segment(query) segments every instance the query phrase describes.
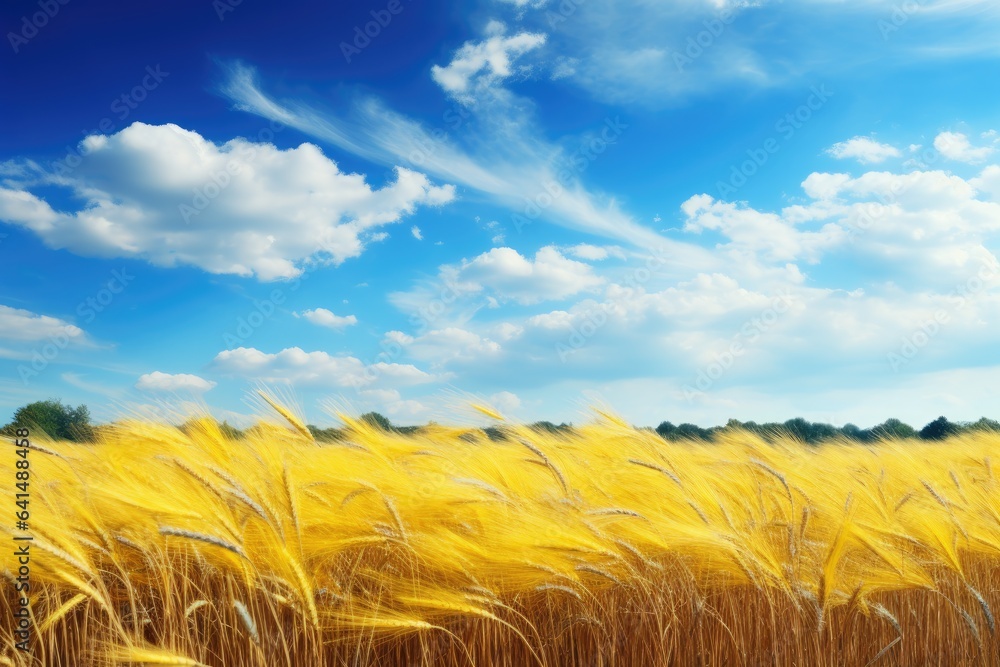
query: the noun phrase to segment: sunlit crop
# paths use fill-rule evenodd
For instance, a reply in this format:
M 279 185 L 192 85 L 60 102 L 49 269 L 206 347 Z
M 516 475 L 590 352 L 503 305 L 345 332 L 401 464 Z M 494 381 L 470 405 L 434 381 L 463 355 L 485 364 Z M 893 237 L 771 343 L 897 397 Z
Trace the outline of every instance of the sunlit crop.
M 345 441 L 317 443 L 287 410 L 285 424 L 260 424 L 240 440 L 227 440 L 211 419 L 183 432 L 172 426 L 134 420 L 105 429 L 94 446 L 37 441 L 32 457 L 32 599 L 35 664 L 69 666 L 127 664 L 242 666 L 379 665 L 967 665 L 1000 663 L 993 613 L 1000 600 L 1000 486 L 992 457 L 1000 447 L 1000 434 L 979 431 L 934 444 L 913 441 L 807 446 L 790 440 L 768 443 L 746 432 L 723 430 L 715 443 L 673 443 L 600 412 L 595 422 L 558 435 L 500 422 L 503 438 L 490 439 L 480 429 L 433 426 L 402 436 L 348 418 Z M 27 665 L 9 626 L 14 594 L 8 585 L 0 622 L 1 664 Z M 4 547 L 4 575 L 13 580 L 12 549 Z M 5 508 L 15 503 L 6 485 Z

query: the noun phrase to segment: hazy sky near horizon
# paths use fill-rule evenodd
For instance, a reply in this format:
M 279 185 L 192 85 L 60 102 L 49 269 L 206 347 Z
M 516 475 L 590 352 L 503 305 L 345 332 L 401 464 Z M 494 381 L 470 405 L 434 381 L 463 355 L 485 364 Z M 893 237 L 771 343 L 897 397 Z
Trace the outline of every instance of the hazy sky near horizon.
M 1000 111 L 999 4 L 984 0 L 758 0 L 488 0 L 460 3 L 408 0 L 338 3 L 210 0 L 146 3 L 16 0 L 2 7 L 0 178 L 0 423 L 28 401 L 54 397 L 88 405 L 101 421 L 134 410 L 201 405 L 234 422 L 251 412 L 244 396 L 260 383 L 287 389 L 313 424 L 332 423 L 323 405 L 382 412 L 398 423 L 469 420 L 461 406 L 477 396 L 516 420 L 582 421 L 588 405 L 605 404 L 636 424 L 808 419 L 868 426 L 894 416 L 919 426 L 944 413 L 955 421 L 1000 415 L 992 390 L 1000 373 Z

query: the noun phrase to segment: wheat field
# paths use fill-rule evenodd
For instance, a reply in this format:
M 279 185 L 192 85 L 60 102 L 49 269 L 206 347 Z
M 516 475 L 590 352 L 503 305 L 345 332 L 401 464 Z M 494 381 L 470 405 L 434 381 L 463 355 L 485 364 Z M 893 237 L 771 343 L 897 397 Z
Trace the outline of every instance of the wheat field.
M 77 667 L 96 665 L 326 666 L 395 665 L 494 666 L 567 665 L 1000 665 L 993 611 L 1000 601 L 1000 490 L 991 456 L 1000 444 L 1000 434 L 970 433 L 936 444 L 913 441 L 808 446 L 787 439 L 768 443 L 747 432 L 723 430 L 714 443 L 669 442 L 603 412 L 591 423 L 558 435 L 500 422 L 503 439 L 489 439 L 481 429 L 433 426 L 403 436 L 345 416 L 346 440 L 318 444 L 294 414 L 277 406 L 288 423 L 260 423 L 239 440 L 229 440 L 209 418 L 185 430 L 147 421 L 123 421 L 105 429 L 94 446 L 36 441 L 31 460 L 33 654 L 15 650 L 12 548 L 2 549 L 6 593 L 0 613 L 0 664 Z M 3 502 L 14 507 L 13 490 L 4 485 Z

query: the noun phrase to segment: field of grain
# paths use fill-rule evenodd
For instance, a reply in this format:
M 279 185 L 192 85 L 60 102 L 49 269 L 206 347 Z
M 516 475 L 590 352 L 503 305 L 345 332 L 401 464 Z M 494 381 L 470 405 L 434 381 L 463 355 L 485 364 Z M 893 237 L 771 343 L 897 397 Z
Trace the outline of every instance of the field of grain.
M 673 443 L 605 414 L 570 432 L 554 434 L 499 422 L 504 438 L 491 440 L 479 429 L 432 426 L 413 434 L 388 433 L 347 418 L 347 440 L 317 444 L 291 413 L 286 423 L 261 424 L 241 440 L 228 440 L 208 418 L 185 433 L 172 426 L 135 421 L 105 429 L 94 446 L 38 441 L 31 453 L 33 659 L 14 648 L 14 548 L 2 548 L 6 592 L 0 610 L 0 664 L 72 667 L 123 664 L 240 666 L 383 665 L 593 665 L 1000 665 L 993 610 L 1000 608 L 1000 490 L 991 456 L 1000 448 L 1000 435 L 981 431 L 933 444 L 914 441 L 807 446 L 791 441 L 769 443 L 742 431 L 723 431 L 715 443 Z M 14 508 L 13 484 L 3 484 L 0 502 Z

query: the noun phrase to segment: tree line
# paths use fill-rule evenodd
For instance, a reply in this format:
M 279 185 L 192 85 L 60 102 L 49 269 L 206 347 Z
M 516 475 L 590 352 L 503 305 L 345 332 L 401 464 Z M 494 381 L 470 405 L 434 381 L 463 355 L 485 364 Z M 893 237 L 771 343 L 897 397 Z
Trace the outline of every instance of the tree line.
M 726 425 L 703 428 L 691 423 L 674 424 L 669 421 L 662 422 L 653 430 L 667 441 L 711 441 L 725 431 L 742 430 L 756 434 L 768 441 L 790 436 L 808 444 L 817 444 L 837 438 L 862 443 L 871 443 L 890 438 L 903 439 L 910 437 L 933 442 L 964 433 L 985 431 L 1000 432 L 1000 422 L 984 417 L 974 422 L 952 422 L 942 415 L 918 430 L 893 417 L 876 426 L 864 429 L 850 423 L 841 427 L 796 418 L 781 422 L 760 423 L 730 419 Z M 43 431 L 52 438 L 77 442 L 91 442 L 101 427 L 92 425 L 87 405 L 72 407 L 56 399 L 30 403 L 18 409 L 12 422 L 0 429 L 0 434 L 12 436 L 16 427 L 28 426 Z M 395 426 L 388 418 L 377 412 L 369 412 L 359 416 L 360 420 L 379 430 L 403 434 L 419 433 L 425 426 Z M 309 424 L 308 428 L 318 442 L 331 442 L 345 439 L 344 429 L 317 427 Z M 573 432 L 573 424 L 539 421 L 528 426 L 540 432 L 554 434 Z M 223 434 L 231 440 L 245 437 L 246 432 L 224 421 L 218 424 Z M 502 428 L 489 427 L 482 429 L 487 437 L 496 440 L 505 438 Z M 192 426 L 190 421 L 178 427 L 185 432 Z
M 839 438 L 862 443 L 870 443 L 889 438 L 899 439 L 914 438 L 930 441 L 935 441 L 968 432 L 985 431 L 1000 432 L 1000 422 L 984 417 L 974 422 L 953 422 L 941 415 L 918 430 L 898 419 L 891 418 L 876 426 L 864 429 L 850 423 L 838 428 L 828 423 L 810 422 L 802 418 L 796 418 L 781 422 L 758 423 L 753 421 L 743 422 L 731 418 L 725 426 L 704 428 L 688 423 L 675 425 L 668 421 L 663 422 L 654 430 L 662 437 L 668 440 L 698 440 L 711 441 L 721 431 L 739 429 L 753 433 L 771 441 L 784 436 L 791 436 L 810 445 Z

